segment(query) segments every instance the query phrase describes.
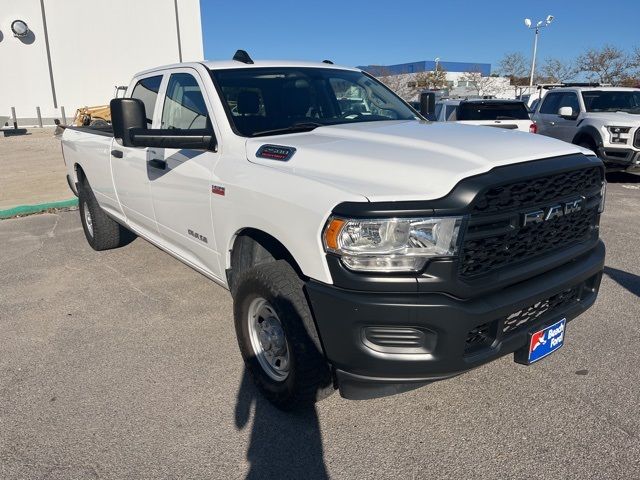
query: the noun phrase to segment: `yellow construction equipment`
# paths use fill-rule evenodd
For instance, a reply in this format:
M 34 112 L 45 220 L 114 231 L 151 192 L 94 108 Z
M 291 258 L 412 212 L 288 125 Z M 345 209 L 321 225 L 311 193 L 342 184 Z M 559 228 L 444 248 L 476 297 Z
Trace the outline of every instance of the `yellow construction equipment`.
M 109 105 L 99 105 L 90 107 L 86 106 L 77 109 L 73 123 L 76 126 L 108 126 L 111 122 L 111 114 Z M 114 98 L 118 98 L 121 91 L 123 97 L 128 87 L 125 86 L 115 86 Z
M 109 105 L 102 105 L 100 106 L 84 107 L 76 109 L 76 114 L 73 123 L 76 126 L 107 126 L 111 121 L 111 114 Z

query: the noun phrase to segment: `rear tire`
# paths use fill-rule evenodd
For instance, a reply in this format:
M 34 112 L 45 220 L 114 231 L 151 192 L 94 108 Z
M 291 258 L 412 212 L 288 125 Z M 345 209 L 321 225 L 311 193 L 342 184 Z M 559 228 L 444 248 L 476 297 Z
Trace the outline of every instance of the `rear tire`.
M 263 395 L 277 407 L 284 411 L 308 406 L 334 392 L 330 369 L 323 355 L 319 339 L 303 288 L 304 284 L 295 271 L 284 259 L 273 262 L 256 266 L 240 274 L 234 290 L 234 316 L 238 343 L 248 372 Z
M 81 221 L 87 242 L 94 250 L 99 251 L 121 247 L 131 242 L 136 237 L 133 233 L 109 217 L 102 209 L 99 205 L 91 188 L 87 180 L 83 179 L 79 184 L 78 192 L 79 200 L 79 209 Z

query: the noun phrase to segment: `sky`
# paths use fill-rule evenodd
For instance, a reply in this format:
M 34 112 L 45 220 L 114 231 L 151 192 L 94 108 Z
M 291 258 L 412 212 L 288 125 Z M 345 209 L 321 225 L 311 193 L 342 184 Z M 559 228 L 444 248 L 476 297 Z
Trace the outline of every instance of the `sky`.
M 456 61 L 491 64 L 495 70 L 506 52 L 520 52 L 530 59 L 534 33 L 524 26 L 523 19 L 541 20 L 550 14 L 555 16 L 553 23 L 541 32 L 537 60 L 548 58 L 572 59 L 590 47 L 598 48 L 608 43 L 627 50 L 640 45 L 640 28 L 638 24 L 640 0 L 617 0 L 613 3 L 592 0 L 482 1 L 447 0 L 438 2 L 406 0 L 397 1 L 325 0 L 317 1 L 263 0 L 200 0 L 201 4 L 205 58 L 211 60 L 230 59 L 236 49 L 244 49 L 255 59 L 277 59 L 318 61 L 330 58 L 334 63 L 348 66 L 369 65 L 386 65 L 439 58 L 443 61 Z

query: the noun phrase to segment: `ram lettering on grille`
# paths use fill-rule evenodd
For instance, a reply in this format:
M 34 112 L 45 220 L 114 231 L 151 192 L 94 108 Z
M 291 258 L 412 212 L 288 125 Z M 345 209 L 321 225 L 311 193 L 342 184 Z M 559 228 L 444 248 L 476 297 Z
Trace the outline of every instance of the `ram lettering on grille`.
M 526 182 L 516 182 L 490 188 L 475 200 L 467 231 L 464 236 L 460 252 L 459 273 L 462 278 L 479 276 L 510 265 L 530 260 L 542 255 L 568 248 L 591 239 L 598 224 L 598 204 L 602 183 L 601 169 L 594 167 L 535 178 Z

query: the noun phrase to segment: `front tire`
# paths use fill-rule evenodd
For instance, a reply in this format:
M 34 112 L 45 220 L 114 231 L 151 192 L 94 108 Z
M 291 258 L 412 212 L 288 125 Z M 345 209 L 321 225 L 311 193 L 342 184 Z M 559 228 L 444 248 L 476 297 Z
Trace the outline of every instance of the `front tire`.
M 263 395 L 277 407 L 284 410 L 289 410 L 310 405 L 332 393 L 333 389 L 331 373 L 323 354 L 315 326 L 303 289 L 303 283 L 293 268 L 284 259 L 256 266 L 240 274 L 234 292 L 234 317 L 238 343 L 248 372 Z
M 87 180 L 83 179 L 78 188 L 80 218 L 87 241 L 94 250 L 99 251 L 120 247 L 129 243 L 135 238 L 134 234 L 116 222 L 105 213 L 99 205 L 91 188 Z

